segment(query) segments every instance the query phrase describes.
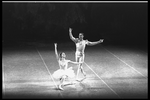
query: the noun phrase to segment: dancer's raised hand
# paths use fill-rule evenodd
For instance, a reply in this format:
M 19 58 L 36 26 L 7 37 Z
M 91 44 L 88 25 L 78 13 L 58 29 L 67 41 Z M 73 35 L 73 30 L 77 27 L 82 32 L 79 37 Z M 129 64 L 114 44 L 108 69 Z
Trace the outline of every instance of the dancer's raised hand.
M 57 43 L 54 43 L 54 46 L 57 47 Z
M 69 32 L 72 32 L 72 28 L 69 28 Z

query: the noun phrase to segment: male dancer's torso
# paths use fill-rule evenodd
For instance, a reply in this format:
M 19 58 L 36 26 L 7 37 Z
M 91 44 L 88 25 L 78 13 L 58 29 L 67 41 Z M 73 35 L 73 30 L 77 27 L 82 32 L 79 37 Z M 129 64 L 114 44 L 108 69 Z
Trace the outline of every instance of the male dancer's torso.
M 82 41 L 78 40 L 76 43 L 76 52 L 79 52 L 84 54 L 84 52 L 86 45 L 87 40 L 80 40 Z

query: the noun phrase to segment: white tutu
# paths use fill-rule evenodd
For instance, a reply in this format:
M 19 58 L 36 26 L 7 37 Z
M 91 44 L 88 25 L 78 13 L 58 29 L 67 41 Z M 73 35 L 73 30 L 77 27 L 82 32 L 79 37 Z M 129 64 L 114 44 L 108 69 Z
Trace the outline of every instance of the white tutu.
M 64 75 L 66 75 L 70 78 L 76 77 L 75 76 L 74 70 L 72 70 L 72 67 L 69 68 L 65 70 L 63 69 L 59 69 L 54 72 L 52 76 L 56 79 L 58 79 L 62 77 Z

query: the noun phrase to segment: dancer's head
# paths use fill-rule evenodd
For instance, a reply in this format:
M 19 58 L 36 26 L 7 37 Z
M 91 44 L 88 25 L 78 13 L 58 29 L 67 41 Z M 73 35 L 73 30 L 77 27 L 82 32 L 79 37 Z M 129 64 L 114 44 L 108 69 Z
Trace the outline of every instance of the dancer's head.
M 64 58 L 66 58 L 66 54 L 63 52 L 62 51 L 59 55 L 61 59 Z
M 79 33 L 79 39 L 82 40 L 83 40 L 84 36 L 84 34 L 83 33 Z

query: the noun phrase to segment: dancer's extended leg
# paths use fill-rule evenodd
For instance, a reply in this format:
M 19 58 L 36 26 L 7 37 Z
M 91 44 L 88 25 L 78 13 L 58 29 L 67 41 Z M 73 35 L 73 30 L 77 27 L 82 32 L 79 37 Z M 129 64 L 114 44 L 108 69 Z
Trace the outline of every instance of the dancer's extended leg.
M 81 71 L 84 76 L 84 78 L 86 78 L 86 74 L 84 70 L 83 69 L 82 64 L 80 67 Z
M 86 74 L 83 69 L 83 65 L 82 67 L 83 64 L 84 58 L 84 56 L 77 59 L 80 59 L 78 61 L 83 63 L 79 64 L 77 71 L 76 81 L 77 79 L 77 81 L 81 81 L 85 79 L 86 78 Z M 85 77 L 81 80 L 78 80 L 78 76 L 80 69 L 81 71 L 84 76 Z
M 77 71 L 76 80 L 78 80 L 78 76 L 80 71 L 80 66 L 79 64 Z
M 60 83 L 58 87 L 60 90 L 64 90 L 62 87 L 63 84 L 67 76 L 62 76 L 60 80 Z

